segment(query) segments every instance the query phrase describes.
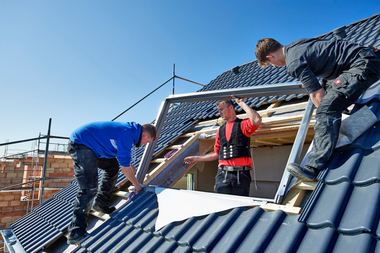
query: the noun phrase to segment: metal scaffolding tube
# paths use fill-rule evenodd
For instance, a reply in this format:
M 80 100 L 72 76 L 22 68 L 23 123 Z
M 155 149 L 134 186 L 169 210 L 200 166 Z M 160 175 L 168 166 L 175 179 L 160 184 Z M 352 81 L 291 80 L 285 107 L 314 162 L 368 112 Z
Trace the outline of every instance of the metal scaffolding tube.
M 26 185 L 24 184 L 29 184 L 35 182 L 42 181 L 43 179 L 44 178 L 40 178 L 38 179 L 26 182 L 13 185 L 1 188 L 0 187 L 0 191 L 14 187 L 19 186 Z M 45 180 L 63 179 L 72 179 L 72 180 L 76 178 L 74 177 L 45 177 Z M 19 179 L 18 177 L 17 179 Z
M 51 123 L 52 119 L 50 117 L 49 122 L 48 131 L 47 136 L 48 136 L 46 144 L 44 160 L 43 171 L 42 180 L 42 184 L 41 188 L 42 188 L 41 192 L 40 203 L 41 205 L 43 203 L 43 199 L 45 183 L 46 171 L 48 155 L 49 145 L 50 137 Z
M 38 139 L 37 144 L 36 160 L 36 164 L 34 165 L 32 162 L 32 172 L 30 173 L 34 174 L 34 181 L 36 178 L 37 174 L 37 170 L 39 159 L 39 152 L 41 141 L 41 139 Z M 36 182 L 33 182 L 32 186 L 33 190 L 32 192 L 28 192 L 28 194 L 32 196 L 31 206 L 30 210 L 32 211 L 34 207 L 34 195 L 35 191 L 34 191 L 36 184 Z M 41 133 L 39 133 L 39 137 L 41 137 Z M 33 165 L 34 167 L 35 165 L 34 169 L 35 168 L 33 172 Z M 35 152 L 34 154 L 33 152 L 33 158 L 34 156 Z M 28 208 L 29 206 L 29 201 L 28 203 Z M 43 158 L 46 159 L 46 158 L 47 157 Z M 29 211 L 28 209 L 27 213 Z
M 175 77 L 185 81 L 193 83 L 201 86 L 205 86 L 205 85 L 192 81 L 188 79 L 183 78 L 175 75 L 176 74 L 173 74 Z
M 36 138 L 27 139 L 23 140 L 10 142 L 2 143 L 0 143 L 0 146 L 15 144 L 21 143 L 24 142 L 32 141 L 40 139 L 44 138 L 43 139 L 47 137 L 38 137 Z

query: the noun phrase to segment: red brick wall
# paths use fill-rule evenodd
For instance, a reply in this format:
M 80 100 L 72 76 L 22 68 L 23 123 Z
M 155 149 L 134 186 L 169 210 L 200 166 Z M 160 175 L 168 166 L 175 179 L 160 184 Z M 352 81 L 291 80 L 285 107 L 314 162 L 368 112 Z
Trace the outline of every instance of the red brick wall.
M 27 213 L 28 202 L 21 200 L 25 198 L 27 191 L 0 192 L 0 229 L 10 228 L 10 224 L 23 216 Z M 30 157 L 24 159 L 16 159 L 11 162 L 0 162 L 0 188 L 2 188 L 24 182 L 28 182 L 28 177 L 30 176 L 34 177 L 34 175 L 31 171 L 32 158 Z M 74 177 L 72 160 L 70 156 L 57 156 L 49 155 L 47 162 L 46 177 Z M 62 188 L 68 185 L 73 179 L 54 179 L 45 181 L 44 201 L 49 199 L 60 189 L 52 190 L 48 190 L 45 188 Z M 39 203 L 40 195 L 40 191 L 35 191 L 33 205 L 34 209 Z M 38 165 L 37 169 L 36 178 L 41 178 L 43 167 Z M 44 161 L 44 158 L 39 158 L 38 164 L 43 165 Z M 35 183 L 35 188 L 41 188 L 41 182 Z M 32 202 L 29 200 L 29 209 L 30 209 Z

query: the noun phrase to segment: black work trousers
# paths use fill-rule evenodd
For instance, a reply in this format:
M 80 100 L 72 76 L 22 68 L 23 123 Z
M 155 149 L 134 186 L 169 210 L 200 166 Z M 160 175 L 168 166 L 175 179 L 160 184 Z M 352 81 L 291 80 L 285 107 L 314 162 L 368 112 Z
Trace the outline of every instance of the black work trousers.
M 326 84 L 326 93 L 317 109 L 315 118 L 316 122 L 314 129 L 315 133 L 312 150 L 310 152 L 305 165 L 307 165 L 320 170 L 324 169 L 333 153 L 337 142 L 341 123 L 341 115 L 344 110 L 351 105 L 374 83 L 380 79 L 380 52 L 375 53 L 369 49 L 363 49 L 359 54 L 358 58 L 356 59 L 348 70 L 344 71 L 334 80 L 329 80 Z
M 236 195 L 245 196 L 249 196 L 251 179 L 250 172 L 249 170 L 239 171 L 226 171 L 218 168 L 218 172 L 215 178 L 215 187 L 214 191 L 217 193 Z
M 75 175 L 79 188 L 74 204 L 73 216 L 71 224 L 69 226 L 69 232 L 71 233 L 75 230 L 85 230 L 88 214 L 91 209 L 95 197 L 96 195 L 95 204 L 102 206 L 108 206 L 117 180 L 119 168 L 118 160 L 115 158 L 108 159 L 104 158 L 98 158 L 93 151 L 89 148 L 87 146 L 71 142 L 69 145 L 69 152 L 73 160 L 74 169 Z M 98 168 L 103 170 L 101 181 L 98 190 Z

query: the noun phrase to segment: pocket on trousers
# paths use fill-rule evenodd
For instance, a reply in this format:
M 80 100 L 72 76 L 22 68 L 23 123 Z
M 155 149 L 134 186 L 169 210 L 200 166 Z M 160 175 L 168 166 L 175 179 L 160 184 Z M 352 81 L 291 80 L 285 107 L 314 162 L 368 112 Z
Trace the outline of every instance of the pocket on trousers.
M 353 88 L 355 89 L 355 85 L 353 86 L 351 85 L 357 83 L 358 83 L 357 76 L 357 74 L 348 72 L 340 75 L 332 84 L 332 88 L 336 90 L 339 93 L 346 98 L 346 99 L 351 97 L 352 93 L 354 92 Z M 353 79 L 355 78 L 356 80 Z
M 350 78 L 350 77 L 346 75 L 348 74 L 342 74 L 333 82 L 333 86 L 337 89 L 345 88 L 347 85 Z
M 246 170 L 244 171 L 239 172 L 240 174 L 241 181 L 242 180 L 250 183 L 251 181 L 251 177 L 250 172 L 249 170 Z
M 221 180 L 221 181 L 224 180 L 225 174 L 224 176 L 224 171 L 220 169 L 219 169 L 215 177 L 215 179 L 216 181 Z

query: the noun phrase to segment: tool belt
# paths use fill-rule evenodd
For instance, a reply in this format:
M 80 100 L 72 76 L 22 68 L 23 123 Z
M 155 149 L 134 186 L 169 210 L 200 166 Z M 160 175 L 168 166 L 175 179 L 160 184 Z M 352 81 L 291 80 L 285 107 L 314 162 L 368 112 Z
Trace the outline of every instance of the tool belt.
M 249 166 L 223 166 L 225 165 L 218 167 L 219 169 L 227 171 L 240 171 L 249 170 L 252 168 Z

